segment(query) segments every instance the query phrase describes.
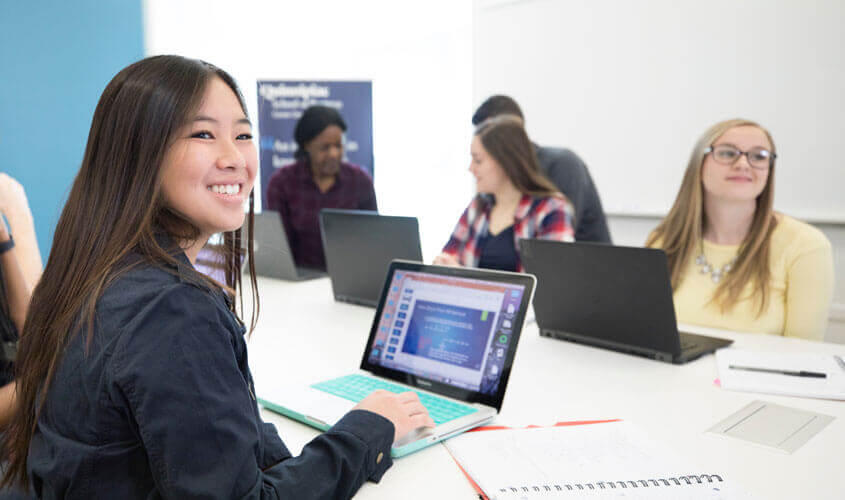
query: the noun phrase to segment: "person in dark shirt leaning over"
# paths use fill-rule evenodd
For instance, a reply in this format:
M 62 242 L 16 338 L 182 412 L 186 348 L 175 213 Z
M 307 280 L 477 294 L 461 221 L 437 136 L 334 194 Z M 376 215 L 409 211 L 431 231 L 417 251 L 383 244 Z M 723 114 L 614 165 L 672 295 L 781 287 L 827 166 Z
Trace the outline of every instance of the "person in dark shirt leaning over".
M 560 148 L 543 147 L 533 144 L 542 171 L 574 205 L 575 213 L 575 240 L 608 243 L 612 243 L 600 198 L 586 165 L 575 153 L 568 149 Z M 518 116 L 524 123 L 524 116 L 517 102 L 509 96 L 501 95 L 494 95 L 485 100 L 477 109 L 472 118 L 472 124 L 476 127 L 487 119 L 497 115 L 508 114 Z
M 324 208 L 378 210 L 371 177 L 360 167 L 343 161 L 343 134 L 347 128 L 342 116 L 333 108 L 322 106 L 312 106 L 305 110 L 295 128 L 294 137 L 297 144 L 296 162 L 281 168 L 272 175 L 268 184 L 265 205 L 270 210 L 278 211 L 281 215 L 296 265 L 302 267 L 325 270 L 326 266 L 319 225 L 319 211 Z

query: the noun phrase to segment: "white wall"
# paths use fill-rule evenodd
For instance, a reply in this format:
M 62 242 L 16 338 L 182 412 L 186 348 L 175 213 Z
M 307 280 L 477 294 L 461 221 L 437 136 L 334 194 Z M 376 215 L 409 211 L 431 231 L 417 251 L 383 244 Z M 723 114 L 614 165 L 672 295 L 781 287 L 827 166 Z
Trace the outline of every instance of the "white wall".
M 696 139 L 714 122 L 738 116 L 758 121 L 772 131 L 778 148 L 775 207 L 798 218 L 828 222 L 845 222 L 845 207 L 841 192 L 845 182 L 842 142 L 845 132 L 845 34 L 845 3 L 840 0 L 709 0 L 568 0 L 564 1 L 476 0 L 474 48 L 474 97 L 478 100 L 497 91 L 513 95 L 525 109 L 529 134 L 545 145 L 567 144 L 586 158 L 608 211 L 639 215 L 660 215 L 669 208 Z
M 440 0 L 413 3 L 369 0 L 351 1 L 302 1 L 146 0 L 144 6 L 146 55 L 172 53 L 206 60 L 230 72 L 240 84 L 253 118 L 257 116 L 256 83 L 257 79 L 373 80 L 375 185 L 380 211 L 386 214 L 419 216 L 424 257 L 429 261 L 440 251 L 472 193 L 473 185 L 468 172 L 472 106 L 472 2 Z
M 775 208 L 817 225 L 834 245 L 835 289 L 827 340 L 845 342 L 845 169 L 842 152 L 845 109 L 845 4 L 840 0 L 712 0 L 704 3 L 687 0 L 575 0 L 557 1 L 525 0 L 474 0 L 473 98 L 476 104 L 495 92 L 513 95 L 525 110 L 528 133 L 541 144 L 569 147 L 579 153 L 590 168 L 608 215 L 612 237 L 617 244 L 639 246 L 668 210 L 676 194 L 694 142 L 710 124 L 737 115 L 757 120 L 772 131 L 778 150 Z

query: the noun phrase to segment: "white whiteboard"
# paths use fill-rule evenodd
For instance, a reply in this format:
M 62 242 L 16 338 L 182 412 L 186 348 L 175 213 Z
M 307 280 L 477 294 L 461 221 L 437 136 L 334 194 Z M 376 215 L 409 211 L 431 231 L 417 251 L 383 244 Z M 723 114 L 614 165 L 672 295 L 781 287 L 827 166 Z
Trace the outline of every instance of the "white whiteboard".
M 743 117 L 757 121 L 772 131 L 778 151 L 775 209 L 812 221 L 845 222 L 845 164 L 842 146 L 845 138 L 845 3 L 841 0 L 711 0 L 706 2 L 687 0 L 476 0 L 474 40 L 474 97 L 476 105 L 493 93 L 506 93 L 517 99 L 523 109 L 529 134 L 539 144 L 567 147 L 577 152 L 588 164 L 608 214 L 664 215 L 673 202 L 694 143 L 709 125 L 726 118 Z

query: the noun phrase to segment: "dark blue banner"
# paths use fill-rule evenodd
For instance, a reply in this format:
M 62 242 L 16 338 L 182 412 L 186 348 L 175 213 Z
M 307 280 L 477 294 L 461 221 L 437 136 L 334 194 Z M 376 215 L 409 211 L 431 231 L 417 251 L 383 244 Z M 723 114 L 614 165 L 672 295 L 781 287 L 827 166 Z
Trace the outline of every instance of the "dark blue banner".
M 307 107 L 317 105 L 332 107 L 338 110 L 348 127 L 344 139 L 344 160 L 362 166 L 372 177 L 374 170 L 372 120 L 372 83 L 368 81 L 345 81 L 341 82 L 319 81 L 275 81 L 258 81 L 258 122 L 260 138 L 260 166 L 261 176 L 260 189 L 264 195 L 270 176 L 279 168 L 294 162 L 294 154 L 297 148 L 293 137 L 295 125 Z

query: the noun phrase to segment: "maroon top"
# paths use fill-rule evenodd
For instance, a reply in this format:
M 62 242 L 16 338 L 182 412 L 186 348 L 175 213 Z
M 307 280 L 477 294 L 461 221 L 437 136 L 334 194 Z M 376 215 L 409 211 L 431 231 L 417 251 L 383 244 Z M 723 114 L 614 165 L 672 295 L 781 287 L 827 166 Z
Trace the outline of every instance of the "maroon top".
M 359 166 L 342 162 L 333 186 L 325 193 L 321 193 L 313 179 L 311 171 L 307 161 L 300 161 L 280 168 L 270 177 L 265 200 L 266 209 L 277 211 L 281 214 L 292 253 L 297 266 L 325 270 L 326 266 L 319 225 L 319 213 L 322 208 L 329 208 L 367 210 L 377 210 L 376 198 L 371 177 Z

